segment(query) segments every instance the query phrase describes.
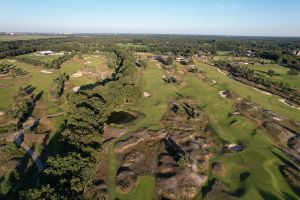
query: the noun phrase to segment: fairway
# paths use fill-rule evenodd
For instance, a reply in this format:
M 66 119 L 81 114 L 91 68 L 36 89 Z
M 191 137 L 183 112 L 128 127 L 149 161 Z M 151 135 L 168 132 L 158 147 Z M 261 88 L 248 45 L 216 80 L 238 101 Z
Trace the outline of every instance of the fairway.
M 109 164 L 110 168 L 109 181 L 109 196 L 112 200 L 116 197 L 124 200 L 131 199 L 143 199 L 142 195 L 146 193 L 150 200 L 155 186 L 151 179 L 146 177 L 140 177 L 138 185 L 135 190 L 126 195 L 115 192 L 115 178 L 117 167 L 116 159 L 113 151 L 113 147 L 116 142 L 127 136 L 132 132 L 144 128 L 151 130 L 159 130 L 159 123 L 167 109 L 167 105 L 169 101 L 181 95 L 189 98 L 196 99 L 200 107 L 203 107 L 216 134 L 224 141 L 228 143 L 235 144 L 239 143 L 244 144 L 246 149 L 243 152 L 230 154 L 222 154 L 214 158 L 211 162 L 219 162 L 225 164 L 227 171 L 226 177 L 220 177 L 212 173 L 210 168 L 210 180 L 217 178 L 222 180 L 229 187 L 232 192 L 240 190 L 242 192 L 239 197 L 246 200 L 261 199 L 261 193 L 278 196 L 284 198 L 288 196 L 296 198 L 295 194 L 290 188 L 279 171 L 279 165 L 285 164 L 272 152 L 275 152 L 284 157 L 284 156 L 272 143 L 268 136 L 247 118 L 239 116 L 229 117 L 229 113 L 234 113 L 233 102 L 230 100 L 222 97 L 218 94 L 220 90 L 229 89 L 244 98 L 249 99 L 263 106 L 267 106 L 280 114 L 299 120 L 300 116 L 299 112 L 283 105 L 278 101 L 278 97 L 268 97 L 248 86 L 232 80 L 221 74 L 215 68 L 202 63 L 197 63 L 198 68 L 205 72 L 208 79 L 201 80 L 192 75 L 186 75 L 182 80 L 186 83 L 184 87 L 177 86 L 164 83 L 161 78 L 165 72 L 152 62 L 150 66 L 143 71 L 143 78 L 144 84 L 143 91 L 150 92 L 150 97 L 146 98 L 141 105 L 137 107 L 140 112 L 145 113 L 145 116 L 136 122 L 129 130 L 127 134 L 114 141 L 109 147 Z M 240 177 L 244 173 L 249 173 L 250 177 L 241 182 Z M 183 70 L 185 66 L 177 65 L 178 70 Z M 237 122 L 230 126 L 230 122 L 234 119 Z M 212 80 L 218 82 L 213 85 Z M 200 194 L 196 199 L 201 199 Z M 147 185 L 147 191 L 143 186 Z
M 256 73 L 264 77 L 268 77 L 269 78 L 273 81 L 276 81 L 286 83 L 290 85 L 292 87 L 296 89 L 299 89 L 300 87 L 300 75 L 294 76 L 287 75 L 287 72 L 290 70 L 287 68 L 283 67 L 279 65 L 274 64 L 272 65 L 247 65 L 248 68 L 255 70 L 255 74 Z M 269 70 L 273 70 L 275 73 L 275 75 L 271 77 L 268 76 L 267 73 Z
M 260 105 L 265 108 L 275 112 L 288 118 L 300 121 L 300 112 L 296 109 L 294 109 L 280 102 L 279 101 L 280 97 L 273 95 L 270 96 L 256 90 L 252 87 L 230 79 L 222 74 L 218 72 L 216 67 L 213 67 L 201 62 L 198 62 L 197 65 L 199 69 L 205 72 L 210 80 L 216 80 L 219 84 L 215 87 L 218 87 L 219 91 L 224 90 L 230 90 L 242 97 Z

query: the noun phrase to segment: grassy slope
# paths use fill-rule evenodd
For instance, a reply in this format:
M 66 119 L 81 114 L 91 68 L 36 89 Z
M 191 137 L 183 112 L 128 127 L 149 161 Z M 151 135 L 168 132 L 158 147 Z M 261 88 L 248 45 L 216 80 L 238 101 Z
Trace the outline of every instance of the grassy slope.
M 271 78 L 272 80 L 282 82 L 287 83 L 292 87 L 296 88 L 300 88 L 300 75 L 296 76 L 292 76 L 287 75 L 287 72 L 290 70 L 287 68 L 283 67 L 279 65 L 274 64 L 272 65 L 247 65 L 248 68 L 255 70 L 255 72 L 261 75 L 266 77 L 267 76 L 266 72 L 269 70 L 274 70 L 276 74 L 272 77 Z
M 103 71 L 108 70 L 102 58 L 97 58 L 86 55 L 82 56 L 89 59 L 79 59 L 75 58 L 69 61 L 65 62 L 59 70 L 54 70 L 52 74 L 47 74 L 40 72 L 45 68 L 30 65 L 23 63 L 17 62 L 11 63 L 4 59 L 0 62 L 4 63 L 13 64 L 22 69 L 30 73 L 25 77 L 19 77 L 15 79 L 10 80 L 0 79 L 0 86 L 6 86 L 6 88 L 0 89 L 0 96 L 1 100 L 0 105 L 0 110 L 6 111 L 10 110 L 12 105 L 13 99 L 13 95 L 17 93 L 19 87 L 24 86 L 30 84 L 37 88 L 37 92 L 44 90 L 43 101 L 47 102 L 49 114 L 56 113 L 57 104 L 53 105 L 48 101 L 48 95 L 49 89 L 53 84 L 53 79 L 57 77 L 61 73 L 67 72 L 70 76 L 85 66 L 84 63 L 88 61 L 92 62 L 91 65 L 97 70 Z M 70 82 L 73 87 L 93 83 L 97 80 L 87 78 L 83 76 L 76 78 L 71 77 Z
M 236 143 L 240 142 L 246 145 L 246 150 L 242 152 L 233 154 L 226 154 L 218 156 L 213 160 L 226 163 L 227 171 L 227 176 L 221 179 L 228 185 L 231 190 L 241 189 L 245 191 L 241 198 L 246 199 L 261 199 L 260 191 L 284 198 L 285 193 L 296 198 L 295 194 L 291 190 L 279 172 L 278 167 L 282 162 L 271 152 L 274 151 L 281 154 L 271 143 L 265 134 L 246 118 L 241 117 L 228 118 L 228 113 L 233 112 L 233 106 L 231 101 L 220 97 L 217 93 L 222 89 L 230 89 L 239 94 L 245 98 L 249 98 L 253 101 L 263 106 L 278 112 L 280 114 L 296 119 L 300 119 L 299 113 L 283 105 L 279 102 L 277 97 L 269 97 L 243 84 L 230 80 L 223 75 L 217 72 L 215 68 L 202 64 L 199 68 L 207 73 L 209 81 L 200 80 L 190 75 L 184 78 L 188 86 L 180 89 L 173 86 L 164 84 L 161 78 L 163 71 L 153 64 L 144 72 L 145 85 L 144 90 L 151 93 L 151 97 L 143 100 L 142 104 L 138 107 L 140 111 L 147 114 L 145 118 L 141 119 L 137 123 L 130 131 L 145 127 L 156 131 L 159 127 L 158 123 L 167 109 L 167 102 L 172 98 L 176 96 L 176 89 L 181 94 L 196 99 L 200 106 L 204 106 L 213 127 L 221 138 L 231 143 Z M 109 196 L 111 200 L 117 197 L 121 199 L 143 199 L 146 195 L 150 200 L 153 196 L 145 194 L 153 194 L 154 188 L 154 180 L 149 177 L 140 177 L 139 184 L 135 190 L 128 194 L 119 194 L 115 192 L 115 176 L 117 169 L 117 165 L 113 151 L 113 144 L 111 144 L 109 154 L 110 177 L 109 184 Z M 251 174 L 249 178 L 244 182 L 240 182 L 240 173 L 247 172 Z M 230 126 L 229 123 L 233 118 L 237 119 L 237 123 Z M 211 80 L 217 80 L 218 84 L 213 85 Z M 213 173 L 209 178 L 214 178 Z
M 127 136 L 130 132 L 135 131 L 141 128 L 146 128 L 150 130 L 159 130 L 159 122 L 167 110 L 168 106 L 168 101 L 172 98 L 176 96 L 176 87 L 173 85 L 169 85 L 165 83 L 162 79 L 164 72 L 155 65 L 155 63 L 150 63 L 150 66 L 145 70 L 143 75 L 144 85 L 143 92 L 146 91 L 152 95 L 150 97 L 143 99 L 142 103 L 138 106 L 138 110 L 146 115 L 145 117 L 141 119 L 132 127 L 130 128 L 129 133 L 118 139 L 119 140 Z M 114 199 L 117 197 L 121 199 L 149 199 L 149 200 L 153 199 L 154 192 L 155 186 L 154 178 L 146 176 L 140 177 L 138 186 L 135 190 L 130 193 L 125 195 L 121 194 L 115 192 L 115 177 L 117 170 L 118 164 L 116 163 L 115 156 L 113 151 L 114 143 L 109 146 L 109 164 L 110 168 L 109 177 L 109 198 Z
M 83 57 L 88 59 L 79 59 L 75 58 L 69 61 L 65 62 L 59 70 L 53 70 L 53 74 L 47 74 L 40 72 L 45 68 L 30 65 L 23 63 L 17 62 L 11 63 L 5 59 L 0 61 L 3 63 L 13 64 L 20 68 L 21 68 L 28 72 L 28 75 L 9 80 L 0 79 L 0 85 L 6 87 L 0 89 L 0 111 L 7 111 L 11 110 L 13 102 L 13 97 L 21 86 L 25 86 L 30 84 L 37 88 L 36 92 L 44 91 L 43 98 L 37 103 L 41 106 L 42 112 L 45 111 L 45 114 L 49 115 L 54 114 L 65 111 L 67 108 L 67 103 L 64 101 L 66 97 L 63 97 L 63 103 L 59 104 L 50 102 L 48 97 L 50 88 L 53 84 L 53 79 L 57 77 L 60 74 L 65 72 L 69 74 L 70 76 L 85 66 L 85 62 L 89 61 L 93 67 L 97 70 L 103 71 L 107 70 L 109 71 L 105 63 L 105 60 L 88 55 L 83 55 Z M 97 80 L 86 78 L 85 76 L 76 78 L 71 77 L 69 83 L 74 87 L 93 83 Z M 57 131 L 61 123 L 65 118 L 65 116 L 61 116 L 53 119 L 55 131 L 56 129 Z M 56 133 L 55 132 L 50 135 L 50 140 L 55 137 Z
M 46 56 L 36 55 L 34 55 L 38 53 L 30 53 L 32 54 L 28 54 L 17 56 L 18 59 L 18 57 L 21 58 L 26 58 L 30 59 L 37 60 L 47 63 L 51 63 L 54 59 L 56 59 L 60 57 L 62 57 L 62 55 L 50 55 Z
M 223 180 L 226 182 L 233 191 L 239 188 L 239 187 L 245 190 L 245 195 L 241 198 L 246 199 L 259 199 L 259 195 L 256 189 L 260 189 L 277 196 L 281 196 L 281 192 L 284 191 L 293 194 L 289 187 L 283 179 L 278 170 L 278 164 L 284 164 L 270 151 L 275 148 L 261 130 L 257 130 L 253 135 L 256 126 L 246 119 L 241 117 L 228 118 L 228 112 L 234 112 L 231 100 L 221 98 L 218 94 L 219 90 L 217 86 L 212 87 L 211 82 L 199 80 L 193 77 L 189 76 L 185 78 L 189 86 L 181 92 L 183 95 L 196 98 L 200 105 L 207 105 L 206 110 L 210 120 L 210 122 L 218 134 L 225 140 L 231 143 L 236 143 L 240 142 L 246 145 L 246 150 L 240 153 L 219 155 L 216 159 L 220 162 L 225 162 L 229 172 Z M 252 175 L 244 183 L 240 184 L 240 174 L 244 172 L 248 172 Z M 231 126 L 229 126 L 230 121 L 235 118 L 238 122 Z
M 300 114 L 299 110 L 291 108 L 288 106 L 278 101 L 279 97 L 274 95 L 270 96 L 267 95 L 260 92 L 256 90 L 252 87 L 235 81 L 228 78 L 217 71 L 217 68 L 215 68 L 203 63 L 197 63 L 198 68 L 206 72 L 208 77 L 212 80 L 215 80 L 220 83 L 216 86 L 221 90 L 222 90 L 226 89 L 231 90 L 236 93 L 242 97 L 246 99 L 248 99 L 260 105 L 265 108 L 275 112 L 279 114 L 294 120 L 300 121 Z

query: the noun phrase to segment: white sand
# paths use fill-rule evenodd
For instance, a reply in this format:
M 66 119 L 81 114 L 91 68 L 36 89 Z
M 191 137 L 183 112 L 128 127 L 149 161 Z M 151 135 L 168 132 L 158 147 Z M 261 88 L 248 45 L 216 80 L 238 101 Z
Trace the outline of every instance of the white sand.
M 216 80 L 212 80 L 212 83 L 215 84 L 218 82 Z
M 88 61 L 84 63 L 85 65 L 90 64 L 92 64 L 92 62 Z
M 218 72 L 224 75 L 225 76 L 227 76 L 226 73 L 225 73 L 218 68 L 217 67 Z
M 74 90 L 72 91 L 76 93 L 77 92 L 80 90 L 80 86 L 76 87 L 75 87 L 71 90 Z
M 290 107 L 295 109 L 300 110 L 300 107 L 295 106 L 288 103 L 287 102 L 285 99 L 279 99 L 280 102 Z
M 1 111 L 0 112 L 0 116 L 6 115 L 5 114 L 5 112 Z
M 54 72 L 47 70 L 41 70 L 42 73 L 48 74 L 52 74 Z
M 146 97 L 146 98 L 150 96 L 151 94 L 148 92 L 144 92 L 144 97 Z
M 268 92 L 255 88 L 254 89 L 260 92 L 269 96 L 273 95 L 272 94 Z
M 78 72 L 72 75 L 73 78 L 77 78 L 82 76 L 82 72 Z
M 162 78 L 166 78 L 165 74 L 163 77 L 162 75 Z
M 222 98 L 226 98 L 228 96 L 224 93 L 227 91 L 220 91 L 219 94 Z
M 230 144 L 229 143 L 228 148 L 232 148 L 239 145 L 235 144 Z
M 283 121 L 283 119 L 277 117 L 273 117 L 273 119 L 280 122 L 281 121 Z
M 13 60 L 8 59 L 8 61 L 13 63 L 17 61 L 15 60 L 11 59 Z

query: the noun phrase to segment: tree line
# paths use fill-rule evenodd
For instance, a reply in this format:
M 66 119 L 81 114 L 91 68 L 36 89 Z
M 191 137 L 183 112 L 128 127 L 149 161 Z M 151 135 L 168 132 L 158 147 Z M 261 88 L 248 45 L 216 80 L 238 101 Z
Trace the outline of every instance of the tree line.
M 103 136 L 103 127 L 109 116 L 113 112 L 122 108 L 126 104 L 131 104 L 137 102 L 141 94 L 139 82 L 135 78 L 136 69 L 135 65 L 135 61 L 132 55 L 125 51 L 120 50 L 115 51 L 114 72 L 108 81 L 102 81 L 79 91 L 73 94 L 69 97 L 70 110 L 71 114 L 65 124 L 65 128 L 62 134 L 63 138 L 64 150 L 58 156 L 50 157 L 47 161 L 43 174 L 41 187 L 37 188 L 21 193 L 22 199 L 81 199 L 85 187 L 92 176 L 94 167 L 99 161 L 102 148 Z

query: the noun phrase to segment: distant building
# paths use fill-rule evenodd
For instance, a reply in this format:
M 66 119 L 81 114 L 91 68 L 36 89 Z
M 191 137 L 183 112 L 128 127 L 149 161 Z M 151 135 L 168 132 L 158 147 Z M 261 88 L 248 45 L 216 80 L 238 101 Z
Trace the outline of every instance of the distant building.
M 170 56 L 163 55 L 161 56 L 155 56 L 154 55 L 153 60 L 162 61 L 166 61 L 169 57 Z
M 297 56 L 300 56 L 300 50 L 295 50 L 291 52 L 293 54 Z
M 250 50 L 246 52 L 246 56 L 249 57 L 254 57 L 255 56 L 255 52 L 254 51 L 250 51 Z
M 39 54 L 44 55 L 53 55 L 53 52 L 49 50 L 45 51 L 39 51 Z
M 188 59 L 182 56 L 178 56 L 177 58 L 176 56 L 176 61 L 179 62 L 187 62 L 188 60 Z

